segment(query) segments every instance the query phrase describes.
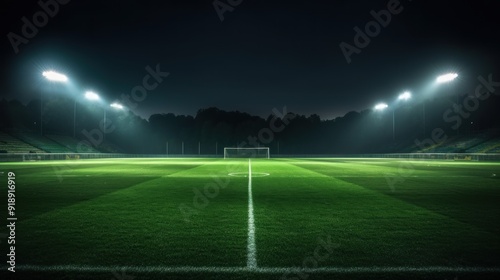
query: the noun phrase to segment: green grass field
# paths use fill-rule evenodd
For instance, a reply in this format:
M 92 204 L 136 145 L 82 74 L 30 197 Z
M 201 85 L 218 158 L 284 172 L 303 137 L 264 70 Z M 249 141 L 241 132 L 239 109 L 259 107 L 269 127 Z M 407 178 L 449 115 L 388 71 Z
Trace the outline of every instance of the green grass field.
M 234 160 L 209 159 L 104 159 L 11 163 L 0 163 L 2 192 L 3 221 L 7 219 L 7 171 L 16 173 L 16 273 L 7 273 L 5 263 L 8 251 L 5 226 L 0 232 L 3 261 L 2 274 L 15 279 L 255 279 L 500 279 L 500 163 L 374 159 L 243 159 Z

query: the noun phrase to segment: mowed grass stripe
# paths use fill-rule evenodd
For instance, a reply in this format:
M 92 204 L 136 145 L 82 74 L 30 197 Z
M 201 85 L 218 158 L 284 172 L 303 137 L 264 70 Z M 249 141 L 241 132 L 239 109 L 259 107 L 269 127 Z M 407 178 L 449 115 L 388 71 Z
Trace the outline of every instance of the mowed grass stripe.
M 312 167 L 322 174 L 331 176 L 363 187 L 429 210 L 471 225 L 498 235 L 500 234 L 500 224 L 495 221 L 500 214 L 500 192 L 498 187 L 500 183 L 499 177 L 491 175 L 500 173 L 500 164 L 495 162 L 481 162 L 429 161 L 420 161 L 412 162 L 392 160 L 372 160 L 367 162 L 372 163 L 380 162 L 388 166 L 379 166 L 377 172 L 381 175 L 368 178 L 361 176 L 341 176 L 335 171 L 339 165 L 362 171 L 366 168 L 366 161 L 355 160 L 348 164 L 339 163 L 336 159 L 329 159 L 330 167 L 323 162 L 316 168 L 314 164 L 303 165 L 300 161 L 297 165 L 306 168 Z
M 85 164 L 78 164 L 62 165 L 62 162 L 25 163 L 30 168 L 14 169 L 17 179 L 17 184 L 23 187 L 17 189 L 18 199 L 24 203 L 18 204 L 18 216 L 22 221 L 41 214 L 85 201 L 151 180 L 170 174 L 199 166 L 198 162 L 191 165 L 175 163 L 154 168 L 150 168 L 144 160 L 128 160 L 118 159 L 114 161 L 108 160 L 104 161 L 100 160 L 78 161 Z
M 292 161 L 262 161 L 254 165 L 254 172 L 270 172 L 271 176 L 254 179 L 254 200 L 257 220 L 259 224 L 257 235 L 257 247 L 262 248 L 259 252 L 259 263 L 265 263 L 271 266 L 291 266 L 300 265 L 318 246 L 321 237 L 324 241 L 330 238 L 332 245 L 328 259 L 322 261 L 320 266 L 441 266 L 482 265 L 493 266 L 498 263 L 499 240 L 497 236 L 426 209 L 360 186 L 315 171 L 312 163 L 307 169 L 294 165 Z
M 388 176 L 423 177 L 434 177 L 438 178 L 443 177 L 490 177 L 494 174 L 500 173 L 500 162 L 474 162 L 446 160 L 422 160 L 400 159 L 384 159 L 362 158 L 329 158 L 313 159 L 309 159 L 302 159 L 298 161 L 294 159 L 281 159 L 287 161 L 300 162 L 300 165 L 305 166 L 309 164 L 314 165 L 317 171 L 322 163 L 325 167 L 335 165 L 336 168 L 327 171 L 331 174 L 335 174 L 335 176 L 347 176 L 351 175 L 360 176 Z M 356 169 L 350 168 L 356 165 Z
M 457 177 L 472 176 L 469 174 L 460 173 L 452 174 L 442 174 L 441 165 L 424 169 L 420 164 L 416 165 L 408 161 L 392 160 L 394 159 L 383 160 L 365 159 L 367 160 L 355 159 L 350 160 L 346 159 L 303 159 L 299 160 L 291 159 L 280 159 L 280 160 L 332 177 L 366 177 L 370 178 L 377 177 L 389 178 L 397 176 L 418 177 L 438 177 L 442 176 L 451 177 L 459 176 Z
M 244 265 L 246 261 L 247 197 L 246 178 L 230 178 L 225 187 L 202 208 L 192 207 L 198 192 L 204 192 L 204 188 L 211 182 L 213 167 L 211 163 L 175 173 L 180 175 L 167 174 L 157 179 L 146 181 L 102 196 L 41 215 L 27 221 L 21 221 L 19 227 L 20 263 L 90 265 L 136 265 L 140 264 L 173 265 Z M 188 223 L 178 207 L 183 203 L 195 211 Z M 196 175 L 205 174 L 207 176 L 190 178 L 189 172 Z M 198 203 L 203 204 L 203 199 L 198 199 Z

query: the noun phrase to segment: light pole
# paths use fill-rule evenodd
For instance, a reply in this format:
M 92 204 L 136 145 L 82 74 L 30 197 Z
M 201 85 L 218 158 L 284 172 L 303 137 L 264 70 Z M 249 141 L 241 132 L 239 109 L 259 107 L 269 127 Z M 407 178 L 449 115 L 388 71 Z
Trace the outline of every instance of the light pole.
M 100 98 L 98 94 L 92 91 L 86 91 L 84 97 L 85 95 L 85 98 L 91 101 L 96 101 L 100 100 Z M 105 119 L 105 114 L 106 112 L 104 108 L 104 110 L 104 117 Z M 76 121 L 75 124 L 73 125 L 76 125 Z
M 450 82 L 454 80 L 458 77 L 458 74 L 456 73 L 446 73 L 448 74 L 444 74 L 437 77 L 435 81 L 437 84 L 441 84 Z M 423 135 L 425 138 L 426 128 L 426 115 L 425 104 L 425 100 L 423 100 Z
M 376 105 L 375 104 L 374 110 L 379 111 L 383 111 L 388 108 L 388 105 L 385 103 L 380 103 Z M 394 123 L 394 119 L 393 117 L 393 121 Z
M 411 97 L 411 93 L 408 91 L 406 91 L 404 92 L 398 96 L 398 100 L 401 101 L 406 101 L 410 99 Z M 395 141 L 395 114 L 396 108 L 394 108 L 393 111 L 393 141 Z
M 77 137 L 76 136 L 76 110 L 77 100 L 75 96 L 74 105 L 74 112 L 73 117 L 74 121 L 73 122 L 73 138 Z
M 114 102 L 115 103 L 111 103 L 109 106 L 117 110 L 124 110 L 124 106 L 118 103 Z M 106 131 L 107 124 L 106 123 L 106 107 L 105 110 L 104 115 L 103 132 L 103 141 L 105 137 L 105 136 L 107 132 Z
M 64 74 L 58 73 L 54 71 L 45 71 L 41 74 L 50 81 L 64 83 L 68 81 L 68 78 Z M 42 90 L 40 93 L 40 132 L 43 137 L 43 99 Z
M 77 102 L 77 98 L 75 97 L 74 105 L 73 124 L 73 136 L 75 139 L 76 135 L 76 114 Z M 95 93 L 91 91 L 87 91 L 84 96 L 85 96 L 86 99 L 93 101 L 99 100 L 99 96 Z
M 426 116 L 425 111 L 425 98 L 422 103 L 423 105 L 423 136 L 424 138 L 426 133 L 426 129 L 425 125 L 426 127 L 425 116 Z
M 111 103 L 110 106 L 111 107 L 117 110 L 122 110 L 124 109 L 123 105 L 120 104 L 115 102 L 116 103 Z M 106 127 L 106 115 L 105 113 L 104 120 L 104 131 Z M 105 130 L 104 132 L 106 133 Z M 105 111 L 106 113 L 106 110 Z

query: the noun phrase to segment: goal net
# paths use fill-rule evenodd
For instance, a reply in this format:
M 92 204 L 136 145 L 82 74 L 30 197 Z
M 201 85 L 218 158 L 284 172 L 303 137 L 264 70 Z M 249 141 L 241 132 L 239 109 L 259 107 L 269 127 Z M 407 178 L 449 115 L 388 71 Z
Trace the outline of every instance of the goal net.
M 270 158 L 270 154 L 269 149 L 268 147 L 257 147 L 255 148 L 224 148 L 224 158 Z

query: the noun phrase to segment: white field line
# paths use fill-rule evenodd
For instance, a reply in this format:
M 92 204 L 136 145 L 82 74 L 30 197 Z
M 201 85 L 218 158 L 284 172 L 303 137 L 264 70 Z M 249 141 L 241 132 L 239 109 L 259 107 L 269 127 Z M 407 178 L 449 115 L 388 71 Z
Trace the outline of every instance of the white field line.
M 77 265 L 17 265 L 15 270 L 22 271 L 49 272 L 76 272 L 99 273 L 106 273 L 118 271 L 124 271 L 132 273 L 236 273 L 278 274 L 287 273 L 336 273 L 345 274 L 368 273 L 410 273 L 408 272 L 420 273 L 453 272 L 457 273 L 461 272 L 474 273 L 500 273 L 500 267 L 461 267 L 439 266 L 414 267 L 408 266 L 390 266 L 386 267 L 370 266 L 344 267 L 319 267 L 315 268 L 301 267 L 257 267 L 256 256 L 255 233 L 255 226 L 253 208 L 251 160 L 249 158 L 248 185 L 249 196 L 248 203 L 248 228 L 247 267 L 241 267 L 200 266 L 99 266 Z
M 38 265 L 17 265 L 15 271 L 56 272 L 76 272 L 99 273 L 105 273 L 117 271 L 123 271 L 131 273 L 235 273 L 279 274 L 284 273 L 334 273 L 345 274 L 368 273 L 447 273 L 500 273 L 500 267 L 460 267 L 438 266 L 413 267 L 411 266 L 390 266 L 386 267 L 372 266 L 338 267 L 319 267 L 315 268 L 299 267 L 241 267 L 181 266 L 98 266 L 76 265 L 52 265 L 48 266 Z
M 256 252 L 255 233 L 255 229 L 254 212 L 253 207 L 252 184 L 252 176 L 251 163 L 251 159 L 249 159 L 249 165 L 248 163 L 249 168 L 248 173 L 248 230 L 247 253 L 247 269 L 253 269 L 257 268 Z

